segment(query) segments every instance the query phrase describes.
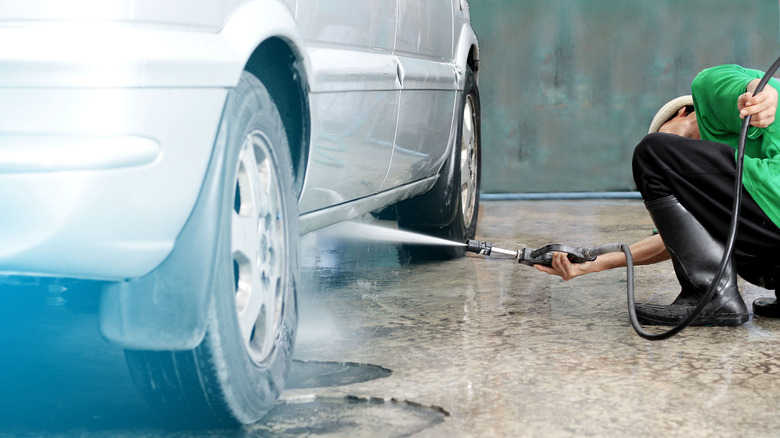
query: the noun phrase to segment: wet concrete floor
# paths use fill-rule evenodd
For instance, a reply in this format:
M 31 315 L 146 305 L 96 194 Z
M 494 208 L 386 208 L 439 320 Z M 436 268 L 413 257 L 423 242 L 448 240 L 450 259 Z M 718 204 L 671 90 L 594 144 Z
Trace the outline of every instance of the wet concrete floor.
M 671 340 L 652 342 L 638 337 L 629 324 L 626 300 L 626 272 L 622 269 L 589 275 L 567 282 L 505 259 L 472 255 L 450 262 L 405 265 L 396 261 L 398 245 L 377 244 L 334 246 L 319 244 L 306 263 L 314 281 L 302 319 L 297 357 L 377 364 L 392 370 L 392 376 L 359 384 L 318 390 L 317 394 L 332 396 L 350 395 L 410 400 L 425 406 L 439 406 L 449 414 L 444 421 L 421 432 L 420 436 L 776 436 L 780 423 L 780 321 L 755 318 L 743 326 L 731 328 L 699 327 L 687 329 Z M 654 227 L 641 201 L 608 200 L 604 201 L 543 201 L 483 202 L 478 237 L 503 248 L 538 247 L 551 243 L 592 246 L 613 242 L 634 242 L 650 235 Z M 680 292 L 670 262 L 636 268 L 636 300 L 668 303 Z M 757 297 L 773 293 L 742 282 L 741 289 L 748 304 Z M 285 396 L 294 397 L 302 391 L 291 391 Z
M 609 436 L 775 436 L 780 425 L 780 358 L 780 321 L 755 318 L 743 326 L 731 328 L 691 327 L 668 341 L 650 342 L 635 335 L 627 318 L 624 269 L 582 277 L 566 282 L 506 259 L 473 255 L 446 262 L 407 264 L 401 244 L 333 241 L 315 232 L 303 238 L 303 286 L 300 296 L 300 325 L 290 386 L 264 422 L 233 431 L 173 431 L 162 428 L 150 415 L 129 381 L 121 351 L 99 339 L 92 313 L 64 310 L 62 291 L 50 285 L 27 297 L 20 308 L 0 307 L 4 333 L 0 369 L 3 376 L 0 400 L 0 436 L 35 435 L 82 436 Z M 611 242 L 632 242 L 650 235 L 653 226 L 640 200 L 590 200 L 586 201 L 483 201 L 478 238 L 508 249 L 557 243 L 590 246 Z M 637 301 L 670 302 L 679 290 L 670 263 L 636 268 Z M 746 302 L 772 293 L 741 282 Z

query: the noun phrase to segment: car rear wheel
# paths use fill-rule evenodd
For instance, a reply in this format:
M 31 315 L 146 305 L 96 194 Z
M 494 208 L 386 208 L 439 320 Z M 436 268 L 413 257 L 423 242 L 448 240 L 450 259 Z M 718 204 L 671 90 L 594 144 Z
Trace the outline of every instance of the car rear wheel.
M 238 86 L 229 93 L 218 138 L 227 142 L 223 174 L 220 230 L 203 230 L 220 235 L 218 255 L 214 263 L 218 285 L 211 292 L 206 335 L 199 347 L 189 351 L 125 351 L 132 377 L 151 406 L 166 419 L 206 426 L 253 423 L 272 408 L 284 387 L 291 360 L 297 324 L 296 279 L 299 268 L 297 214 L 296 200 L 292 192 L 293 184 L 292 169 L 285 131 L 277 109 L 265 88 L 254 76 L 245 71 Z
M 481 111 L 478 88 L 475 75 L 471 69 L 467 68 L 465 84 L 461 99 L 457 135 L 454 149 L 441 171 L 439 179 L 432 189 L 423 195 L 400 203 L 396 206 L 399 228 L 458 242 L 474 238 L 477 226 L 479 207 L 479 194 L 481 175 L 481 142 L 480 125 Z M 405 245 L 405 249 L 411 260 L 431 260 L 457 258 L 465 254 L 465 248 L 454 246 Z

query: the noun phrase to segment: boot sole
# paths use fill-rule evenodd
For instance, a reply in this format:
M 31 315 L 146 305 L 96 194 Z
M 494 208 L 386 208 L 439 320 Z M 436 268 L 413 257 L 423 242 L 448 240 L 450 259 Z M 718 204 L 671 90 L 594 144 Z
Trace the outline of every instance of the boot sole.
M 689 313 L 694 308 L 691 306 L 679 306 L 671 305 L 667 306 L 647 304 L 636 304 L 637 319 L 644 325 L 673 326 L 679 324 Z M 749 314 L 745 308 L 745 312 L 735 313 L 720 313 L 712 314 L 702 313 L 689 325 L 693 326 L 735 326 L 745 324 L 749 319 Z

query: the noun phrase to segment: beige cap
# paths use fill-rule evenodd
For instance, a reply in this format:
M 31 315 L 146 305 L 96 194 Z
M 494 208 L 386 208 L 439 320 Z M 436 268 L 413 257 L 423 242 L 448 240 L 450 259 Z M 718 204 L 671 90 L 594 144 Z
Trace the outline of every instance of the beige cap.
M 658 132 L 661 126 L 668 121 L 678 113 L 680 109 L 686 106 L 693 106 L 693 100 L 691 95 L 686 95 L 675 98 L 667 103 L 658 111 L 653 119 L 649 129 L 648 134 L 651 133 Z

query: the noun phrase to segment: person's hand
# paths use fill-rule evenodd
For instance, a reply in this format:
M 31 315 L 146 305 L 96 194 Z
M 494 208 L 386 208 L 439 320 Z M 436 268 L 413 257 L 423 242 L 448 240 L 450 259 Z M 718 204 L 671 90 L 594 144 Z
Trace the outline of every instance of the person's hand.
M 739 96 L 737 102 L 740 113 L 740 118 L 751 116 L 750 125 L 759 128 L 766 128 L 774 122 L 778 104 L 778 92 L 771 85 L 767 84 L 761 92 L 754 96 L 752 95 L 758 84 L 759 79 L 755 79 L 748 84 L 747 92 Z
M 578 276 L 592 272 L 592 262 L 578 263 L 573 263 L 569 261 L 567 252 L 554 252 L 550 267 L 542 265 L 533 265 L 533 267 L 540 271 L 553 275 L 559 275 L 564 281 L 568 281 Z

